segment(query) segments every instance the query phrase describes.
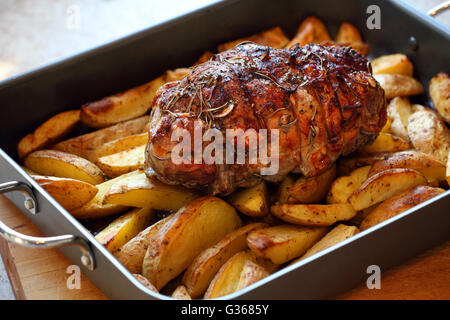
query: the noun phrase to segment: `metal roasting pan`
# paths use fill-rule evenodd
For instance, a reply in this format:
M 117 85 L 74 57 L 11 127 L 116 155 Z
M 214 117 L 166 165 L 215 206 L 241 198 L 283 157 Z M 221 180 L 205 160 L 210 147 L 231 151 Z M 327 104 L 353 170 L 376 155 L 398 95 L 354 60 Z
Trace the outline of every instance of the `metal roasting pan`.
M 83 103 L 107 96 L 153 79 L 168 69 L 191 65 L 206 49 L 214 49 L 219 43 L 264 30 L 277 25 L 281 26 L 288 36 L 292 36 L 302 19 L 313 14 L 324 20 L 333 36 L 341 22 L 349 21 L 360 29 L 371 48 L 371 56 L 400 52 L 407 54 L 414 63 L 416 77 L 427 87 L 432 76 L 441 71 L 449 72 L 450 36 L 449 29 L 401 1 L 389 0 L 311 0 L 231 0 L 221 1 L 160 24 L 148 28 L 118 40 L 28 73 L 0 82 L 0 184 L 0 193 L 4 193 L 49 238 L 37 239 L 16 233 L 0 221 L 0 233 L 10 241 L 33 247 L 61 246 L 60 250 L 71 262 L 80 266 L 83 272 L 104 294 L 113 299 L 164 299 L 168 297 L 152 292 L 139 283 L 104 247 L 98 243 L 88 230 L 65 210 L 22 170 L 17 163 L 16 146 L 19 139 L 57 112 L 78 107 Z M 450 238 L 450 190 L 443 194 L 302 261 L 281 270 L 239 292 L 223 297 L 227 299 L 311 299 L 330 298 L 365 281 L 368 276 L 366 272 L 368 265 L 378 265 L 383 271 L 408 259 Z M 366 28 L 367 7 L 374 4 L 381 9 L 381 30 L 370 30 Z M 418 102 L 429 105 L 426 95 L 417 98 Z

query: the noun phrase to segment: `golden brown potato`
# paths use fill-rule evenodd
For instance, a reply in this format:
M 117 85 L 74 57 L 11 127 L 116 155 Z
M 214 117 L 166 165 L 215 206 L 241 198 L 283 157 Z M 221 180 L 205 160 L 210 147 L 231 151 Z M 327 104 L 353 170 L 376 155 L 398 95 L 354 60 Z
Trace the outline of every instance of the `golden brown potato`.
M 424 109 L 413 113 L 409 119 L 408 128 L 408 132 L 411 142 L 415 149 L 430 155 L 442 163 L 446 163 L 450 148 L 450 131 L 436 113 L 429 109 Z
M 445 180 L 445 164 L 424 153 L 413 150 L 409 150 L 391 154 L 384 159 L 374 163 L 368 175 L 371 176 L 385 170 L 395 168 L 407 168 L 416 170 L 423 174 L 427 178 L 428 182 L 441 181 Z
M 337 160 L 337 176 L 341 176 L 350 175 L 351 172 L 358 168 L 365 166 L 372 166 L 375 162 L 386 159 L 392 152 L 387 153 L 365 154 L 355 154 L 349 157 L 343 157 Z
M 331 41 L 331 38 L 326 27 L 321 20 L 314 16 L 310 16 L 303 20 L 298 29 L 297 33 L 291 41 L 287 44 L 286 48 L 292 48 L 295 44 L 299 44 L 299 46 L 303 46 L 310 43 L 319 43 L 327 41 Z
M 98 158 L 110 155 L 124 151 L 138 146 L 145 145 L 148 140 L 148 133 L 144 132 L 146 133 L 142 133 L 128 136 L 107 142 L 96 148 L 92 154 L 90 160 L 95 163 L 98 159 Z
M 149 246 L 142 265 L 143 274 L 156 288 L 160 289 L 186 269 L 198 255 L 205 249 L 216 243 L 227 234 L 241 226 L 241 221 L 234 208 L 224 201 L 215 197 L 203 197 L 194 200 L 178 211 L 171 220 L 171 226 L 159 237 L 155 240 L 154 244 Z
M 383 133 L 381 132 L 372 144 L 367 145 L 363 146 L 360 150 L 361 153 L 372 154 L 383 153 L 396 152 L 411 149 L 411 145 L 408 142 L 401 138 L 388 133 Z
M 262 217 L 267 215 L 269 210 L 267 188 L 266 184 L 264 181 L 253 187 L 246 188 L 242 188 L 236 191 L 230 195 L 228 199 L 229 203 L 235 207 L 238 211 L 246 215 L 253 217 Z
M 344 43 L 361 42 L 363 41 L 360 33 L 358 29 L 352 24 L 347 22 L 343 22 L 340 26 L 335 40 L 338 42 Z
M 83 105 L 81 108 L 80 118 L 83 123 L 94 128 L 103 128 L 124 121 L 136 118 L 146 114 L 151 107 L 152 102 L 156 92 L 164 83 L 163 77 L 159 77 L 149 82 L 121 93 L 104 98 L 98 101 L 88 103 Z
M 214 56 L 214 55 L 215 54 L 210 51 L 205 51 L 193 65 L 194 66 L 201 64 L 208 61 L 209 60 Z
M 147 208 L 135 208 L 111 222 L 108 226 L 96 235 L 95 238 L 111 252 L 115 252 L 117 250 L 149 225 L 151 220 L 154 216 L 155 213 L 153 209 Z
M 200 297 L 205 292 L 214 276 L 225 262 L 235 254 L 239 252 L 247 249 L 246 237 L 251 231 L 268 226 L 263 223 L 250 223 L 232 232 L 224 237 L 221 241 L 199 254 L 184 273 L 182 282 L 186 287 L 191 297 L 196 298 Z
M 289 174 L 284 179 L 279 185 L 278 188 L 278 194 L 277 196 L 278 202 L 283 203 L 288 203 L 288 202 L 290 198 L 290 193 L 288 192 L 292 187 L 295 183 L 296 179 L 293 175 Z
M 142 171 L 135 171 L 130 173 L 125 177 L 116 181 L 105 194 L 103 202 L 105 205 L 109 204 L 122 205 L 136 207 L 147 207 L 159 210 L 177 210 L 199 196 L 193 191 L 180 186 L 172 185 L 168 185 L 161 182 L 156 178 L 148 175 Z
M 179 285 L 174 291 L 171 296 L 173 298 L 183 300 L 190 300 L 192 299 L 188 292 L 187 291 L 186 287 L 182 285 Z
M 102 157 L 98 158 L 96 162 L 98 166 L 107 176 L 112 177 L 116 177 L 129 172 L 144 168 L 145 160 L 145 151 L 146 145 L 144 144 L 116 153 Z
M 353 226 L 348 226 L 343 224 L 339 224 L 329 232 L 319 241 L 313 246 L 301 257 L 293 262 L 294 263 L 301 260 L 313 255 L 334 245 L 358 233 L 359 231 L 357 227 Z
M 157 244 L 159 240 L 172 225 L 171 220 L 175 214 L 171 214 L 140 232 L 133 238 L 127 242 L 114 253 L 114 255 L 124 266 L 127 269 L 132 273 L 142 274 L 142 264 L 148 247 Z
M 354 170 L 347 176 L 342 176 L 337 179 L 333 182 L 329 192 L 326 199 L 327 203 L 339 203 L 346 204 L 348 203 L 348 199 L 355 191 L 359 189 L 363 182 L 367 179 L 371 166 L 366 166 Z
M 233 48 L 237 45 L 241 43 L 246 41 L 250 41 L 260 45 L 267 46 L 279 49 L 283 48 L 289 41 L 289 40 L 284 34 L 280 27 L 276 27 L 265 31 L 248 37 L 242 38 L 222 44 L 218 46 L 218 52 L 225 51 Z
M 378 173 L 370 177 L 362 184 L 360 188 L 351 195 L 348 200 L 355 210 L 359 211 L 367 208 L 387 199 L 412 187 L 419 185 L 426 185 L 428 180 L 419 172 L 413 169 L 401 168 L 395 168 L 393 169 L 389 169 Z
M 163 77 L 165 83 L 170 82 L 182 80 L 184 78 L 192 72 L 192 69 L 190 68 L 179 68 L 177 69 L 171 70 L 167 70 Z
M 46 148 L 55 143 L 71 131 L 79 121 L 80 117 L 80 110 L 70 110 L 58 114 L 52 117 L 40 125 L 33 133 L 29 134 L 22 139 L 20 141 L 17 146 L 18 154 L 20 158 L 22 158 L 34 151 L 41 149 Z
M 138 281 L 146 287 L 152 291 L 157 292 L 159 291 L 149 282 L 147 278 L 146 278 L 140 274 L 133 274 Z
M 79 207 L 91 200 L 95 196 L 98 191 L 97 187 L 91 184 L 78 180 L 67 178 L 62 178 L 47 176 L 40 176 L 34 175 L 31 177 L 56 200 L 62 206 L 67 210 L 71 210 Z
M 65 178 L 70 178 L 83 181 L 93 185 L 101 183 L 105 181 L 105 177 L 103 173 L 96 165 L 89 161 L 76 155 L 54 150 L 38 150 L 28 155 L 24 161 L 25 166 L 36 172 L 43 175 L 60 177 Z
M 326 195 L 332 183 L 336 176 L 336 167 L 334 164 L 332 167 L 317 176 L 311 177 L 301 177 L 298 179 L 290 186 L 287 185 L 288 182 L 285 182 L 284 189 L 280 191 L 280 195 L 284 198 L 282 200 L 280 196 L 280 203 L 316 203 L 321 201 Z
M 442 193 L 446 191 L 442 189 L 419 185 L 405 191 L 381 203 L 371 212 L 367 216 L 362 222 L 360 228 L 361 230 L 365 230 L 377 224 L 403 212 L 417 205 Z
M 450 78 L 448 74 L 444 73 L 440 73 L 433 77 L 429 86 L 430 96 L 433 103 L 434 107 L 437 111 L 444 119 L 448 123 L 450 123 Z
M 117 124 L 110 127 L 72 138 L 58 143 L 51 148 L 54 149 L 74 154 L 92 161 L 92 154 L 97 148 L 107 142 L 131 135 L 138 134 L 145 132 L 149 121 L 149 116 L 145 116 Z
M 356 214 L 351 205 L 347 203 L 337 203 L 333 204 L 276 204 L 271 207 L 271 213 L 286 222 L 302 226 L 330 226 L 338 221 L 344 221 L 352 219 Z
M 410 103 L 408 98 L 404 97 L 397 97 L 392 99 L 387 108 L 387 113 L 390 120 L 390 132 L 399 137 L 409 142 L 409 136 L 407 132 L 407 128 L 410 115 L 413 113 L 412 107 Z
M 413 75 L 413 65 L 406 55 L 402 54 L 392 54 L 388 55 L 382 56 L 371 61 L 371 63 L 373 74 L 398 74 L 407 76 L 412 77 Z
M 282 264 L 302 255 L 320 239 L 328 230 L 326 227 L 303 227 L 291 225 L 280 225 L 253 231 L 247 236 L 247 243 L 250 249 L 258 256 L 269 260 L 276 264 Z
M 383 74 L 375 74 L 374 77 L 379 83 L 384 90 L 386 99 L 390 99 L 399 96 L 409 96 L 421 94 L 425 91 L 421 83 L 412 77 L 399 74 L 389 74 L 385 73 Z

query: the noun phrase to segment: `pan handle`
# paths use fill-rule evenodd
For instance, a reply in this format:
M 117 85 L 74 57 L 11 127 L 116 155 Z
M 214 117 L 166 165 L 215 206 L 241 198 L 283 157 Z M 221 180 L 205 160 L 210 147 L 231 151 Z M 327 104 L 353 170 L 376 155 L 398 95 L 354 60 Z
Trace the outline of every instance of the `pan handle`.
M 428 15 L 433 16 L 434 16 L 443 11 L 449 8 L 450 6 L 450 1 L 446 1 L 434 7 L 427 12 Z
M 33 248 L 48 248 L 74 245 L 79 247 L 81 251 L 81 263 L 91 271 L 95 269 L 95 258 L 91 247 L 86 240 L 76 235 L 64 235 L 48 237 L 35 237 L 22 234 L 12 229 L 0 221 L 0 235 L 8 241 L 21 246 Z M 27 210 L 29 210 L 32 214 L 36 214 L 38 211 L 37 201 L 32 189 L 29 185 L 23 182 L 16 181 L 12 181 L 0 184 L 0 194 L 15 191 L 20 191 L 25 195 L 25 199 L 24 203 Z

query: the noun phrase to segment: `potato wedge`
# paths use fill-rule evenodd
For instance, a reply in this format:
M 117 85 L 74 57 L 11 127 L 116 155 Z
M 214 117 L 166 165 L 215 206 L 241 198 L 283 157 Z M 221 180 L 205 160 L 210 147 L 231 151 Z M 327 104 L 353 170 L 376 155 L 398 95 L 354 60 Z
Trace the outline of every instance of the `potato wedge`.
M 101 100 L 84 104 L 81 108 L 80 118 L 83 123 L 94 128 L 103 128 L 124 121 L 136 118 L 146 114 L 151 107 L 152 102 L 157 90 L 165 83 L 162 77 L 160 77 L 149 82 L 118 94 L 103 98 Z
M 71 210 L 80 207 L 92 199 L 98 191 L 97 187 L 91 184 L 78 180 L 67 178 L 62 178 L 47 176 L 41 176 L 33 175 L 32 178 L 56 200 L 62 206 L 67 210 Z
M 228 198 L 229 203 L 235 207 L 238 211 L 246 215 L 253 217 L 262 217 L 267 215 L 269 211 L 268 196 L 266 183 L 264 181 L 253 187 L 245 188 L 240 189 L 231 194 Z
M 386 122 L 381 131 L 379 132 L 389 133 L 391 128 L 391 121 L 389 117 L 386 120 Z
M 104 173 L 110 177 L 116 177 L 129 172 L 144 168 L 145 162 L 145 154 L 146 144 L 133 147 L 127 150 L 116 153 L 102 157 L 98 158 L 96 162 L 99 167 Z
M 348 226 L 343 224 L 339 224 L 329 232 L 320 240 L 314 245 L 301 257 L 293 262 L 294 263 L 301 260 L 313 255 L 334 245 L 358 233 L 359 229 L 354 226 Z
M 156 288 L 160 289 L 177 276 L 190 265 L 195 258 L 199 254 L 205 249 L 216 243 L 227 234 L 239 227 L 242 223 L 234 208 L 224 201 L 215 197 L 204 197 L 194 200 L 179 210 L 171 220 L 171 225 L 154 244 L 149 246 L 142 265 L 143 273 Z
M 385 55 L 377 58 L 371 61 L 372 70 L 373 74 L 398 74 L 407 76 L 412 77 L 413 75 L 413 64 L 406 55 L 402 54 L 391 54 L 389 55 Z
M 97 148 L 107 142 L 131 135 L 138 134 L 145 132 L 149 121 L 149 116 L 147 115 L 142 117 L 117 124 L 110 127 L 99 130 L 63 141 L 56 144 L 51 148 L 54 149 L 74 154 L 92 161 L 92 154 Z
M 295 181 L 291 187 L 287 186 L 285 203 L 318 203 L 325 197 L 328 192 L 332 183 L 336 176 L 336 167 L 334 164 L 332 167 L 317 176 L 306 178 L 308 177 L 301 177 Z
M 125 177 L 116 181 L 111 187 L 105 195 L 103 204 L 111 204 L 138 207 L 147 207 L 159 210 L 177 210 L 199 196 L 191 190 L 178 186 L 165 184 L 150 175 L 150 177 L 143 171 L 135 171 L 130 173 Z
M 389 152 L 385 153 L 365 154 L 355 154 L 349 157 L 343 157 L 337 160 L 337 176 L 341 176 L 350 175 L 351 172 L 361 167 L 366 166 L 372 166 L 375 162 L 386 159 L 393 152 Z
M 17 146 L 18 154 L 20 158 L 23 158 L 30 153 L 37 150 L 49 147 L 70 132 L 76 125 L 79 121 L 80 117 L 80 110 L 70 110 L 58 114 L 52 117 L 43 123 L 32 133 L 21 139 Z
M 216 244 L 199 254 L 184 273 L 182 282 L 186 287 L 188 292 L 192 298 L 198 298 L 203 294 L 218 271 L 225 262 L 235 254 L 248 248 L 246 240 L 248 234 L 252 231 L 261 228 L 267 227 L 267 225 L 263 223 L 250 223 L 232 232 L 226 236 Z
M 334 204 L 276 204 L 271 207 L 271 213 L 286 222 L 302 226 L 330 226 L 338 221 L 344 221 L 352 219 L 356 215 L 356 211 L 352 207 L 352 206 L 346 203 L 336 203 Z
M 280 27 L 276 27 L 265 31 L 248 37 L 242 38 L 225 43 L 218 46 L 218 52 L 226 51 L 227 50 L 232 49 L 237 45 L 241 43 L 246 41 L 250 41 L 260 45 L 274 47 L 272 48 L 280 49 L 284 47 L 289 41 L 289 40 L 284 34 Z
M 352 24 L 347 22 L 343 22 L 340 26 L 335 40 L 338 42 L 343 43 L 361 42 L 363 41 L 360 33 L 358 29 Z
M 138 146 L 145 145 L 148 140 L 148 133 L 144 132 L 144 133 L 137 134 L 124 137 L 111 141 L 107 142 L 95 149 L 90 160 L 96 163 L 99 158 L 121 152 Z
M 89 161 L 76 155 L 54 150 L 40 150 L 32 153 L 27 156 L 24 161 L 25 166 L 36 172 L 43 175 L 60 177 L 65 178 L 70 178 L 83 181 L 93 185 L 101 183 L 105 181 L 105 177 L 103 173 L 96 165 Z
M 409 141 L 409 136 L 407 130 L 408 123 L 410 115 L 413 113 L 412 107 L 410 103 L 408 98 L 402 97 L 397 97 L 392 99 L 387 108 L 387 113 L 391 123 L 390 128 L 390 132 L 396 136 L 400 137 L 406 141 Z
M 362 184 L 367 178 L 371 168 L 371 166 L 366 166 L 356 169 L 351 172 L 349 176 L 342 176 L 335 180 L 332 184 L 328 194 L 327 193 L 326 202 L 331 204 L 334 203 L 348 204 L 348 199 L 355 191 L 359 189 Z
M 131 273 L 142 274 L 142 264 L 148 247 L 157 244 L 159 240 L 172 225 L 171 220 L 175 214 L 171 214 L 140 232 L 116 251 L 114 252 L 114 256 L 123 264 L 125 268 L 129 270 Z
M 328 230 L 326 227 L 303 227 L 291 225 L 281 225 L 252 231 L 247 238 L 247 243 L 250 249 L 258 256 L 267 259 L 276 264 L 282 264 L 302 255 L 319 240 Z
M 290 195 L 289 190 L 294 184 L 296 180 L 296 179 L 293 175 L 289 174 L 284 179 L 281 183 L 278 188 L 278 194 L 277 198 L 279 203 L 288 203 L 289 198 L 290 200 Z
M 326 27 L 321 20 L 314 16 L 310 16 L 303 20 L 298 29 L 296 34 L 292 40 L 286 45 L 286 48 L 291 48 L 295 45 L 303 46 L 309 43 L 319 43 L 332 40 Z
M 430 155 L 442 163 L 446 163 L 450 148 L 450 131 L 445 124 L 436 113 L 429 109 L 426 109 L 415 112 L 409 119 L 408 128 L 408 132 L 411 142 L 415 149 Z
M 430 96 L 433 103 L 434 107 L 437 111 L 444 119 L 448 123 L 450 123 L 450 78 L 448 74 L 444 73 L 440 73 L 431 79 L 429 86 Z
M 442 193 L 446 191 L 443 189 L 420 185 L 409 189 L 391 198 L 386 200 L 380 204 L 371 212 L 367 216 L 362 222 L 360 228 L 361 230 L 365 230 L 377 224 L 403 212 L 417 205 Z
M 111 252 L 115 252 L 117 250 L 149 225 L 155 213 L 153 209 L 147 208 L 135 208 L 111 222 L 108 226 L 96 235 L 95 238 Z
M 104 198 L 111 186 L 122 179 L 126 178 L 131 174 L 127 174 L 104 182 L 100 184 L 96 185 L 98 191 L 96 195 L 88 202 L 80 207 L 70 211 L 73 216 L 80 219 L 97 218 L 105 217 L 125 211 L 128 207 L 123 205 L 113 204 L 103 204 Z
M 445 170 L 446 172 L 445 164 L 424 153 L 413 150 L 409 150 L 396 153 L 386 157 L 386 159 L 374 163 L 368 175 L 369 177 L 382 171 L 393 168 L 407 168 L 416 170 L 423 174 L 427 179 L 431 183 L 435 181 L 445 181 Z
M 190 300 L 192 299 L 187 290 L 185 286 L 181 285 L 179 285 L 174 291 L 171 296 L 173 298 L 183 300 Z
M 407 150 L 413 148 L 408 142 L 401 138 L 388 133 L 383 133 L 381 132 L 372 144 L 366 145 L 361 148 L 360 152 L 368 154 L 386 153 L 391 152 L 395 152 Z
M 241 251 L 230 258 L 226 262 L 220 269 L 213 279 L 204 296 L 205 299 L 211 299 L 225 296 L 241 289 L 269 275 L 269 273 L 261 266 L 256 262 L 254 254 L 248 251 Z
M 192 72 L 192 69 L 190 68 L 176 68 L 178 69 L 171 70 L 167 70 L 164 75 L 163 78 L 165 83 L 168 82 L 178 81 L 181 80 L 187 76 Z
M 425 91 L 421 83 L 412 77 L 399 74 L 393 74 L 381 73 L 379 74 L 375 74 L 374 77 L 379 83 L 384 90 L 386 99 L 391 99 L 398 96 L 411 96 L 421 94 Z
M 138 281 L 146 287 L 152 291 L 157 292 L 159 291 L 148 281 L 148 279 L 143 276 L 139 274 L 133 274 Z
M 359 211 L 367 208 L 387 199 L 412 187 L 419 185 L 426 185 L 428 180 L 419 172 L 413 169 L 401 168 L 395 168 L 393 169 L 389 169 L 378 173 L 370 177 L 362 184 L 360 188 L 351 195 L 348 200 L 355 210 Z

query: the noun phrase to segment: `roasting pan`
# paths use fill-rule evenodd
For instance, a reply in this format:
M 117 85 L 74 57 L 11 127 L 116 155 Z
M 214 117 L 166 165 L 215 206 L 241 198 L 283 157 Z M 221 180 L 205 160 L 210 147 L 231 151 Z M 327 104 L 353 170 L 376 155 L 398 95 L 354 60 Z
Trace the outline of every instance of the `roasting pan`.
M 93 236 L 82 224 L 75 219 L 39 186 L 17 163 L 16 147 L 18 140 L 53 115 L 64 110 L 77 108 L 83 103 L 116 93 L 153 79 L 168 69 L 190 65 L 206 50 L 215 48 L 217 44 L 279 25 L 291 37 L 302 19 L 313 14 L 323 19 L 333 36 L 341 22 L 349 21 L 360 29 L 371 48 L 371 56 L 399 52 L 407 54 L 414 63 L 417 78 L 427 87 L 432 76 L 441 71 L 447 72 L 450 50 L 450 30 L 401 1 L 347 0 L 316 0 L 312 1 L 292 0 L 230 0 L 215 3 L 94 49 L 0 83 L 0 180 L 2 192 L 49 238 L 37 239 L 19 234 L 0 222 L 0 233 L 10 241 L 33 247 L 59 246 L 63 254 L 74 264 L 79 265 L 85 275 L 107 296 L 114 299 L 163 299 L 168 297 L 152 292 L 139 283 Z M 367 266 L 378 265 L 382 271 L 448 239 L 450 235 L 450 190 L 443 194 L 304 260 L 281 270 L 237 293 L 229 295 L 223 299 L 309 299 L 330 298 L 367 280 Z M 369 5 L 377 5 L 380 9 L 381 29 L 369 30 L 366 25 Z M 420 103 L 430 105 L 425 95 L 417 98 Z

